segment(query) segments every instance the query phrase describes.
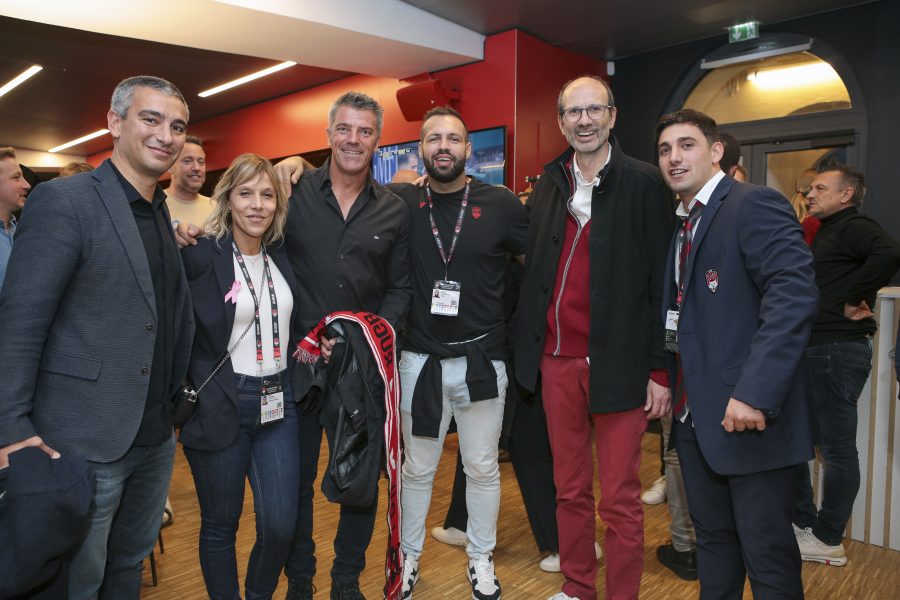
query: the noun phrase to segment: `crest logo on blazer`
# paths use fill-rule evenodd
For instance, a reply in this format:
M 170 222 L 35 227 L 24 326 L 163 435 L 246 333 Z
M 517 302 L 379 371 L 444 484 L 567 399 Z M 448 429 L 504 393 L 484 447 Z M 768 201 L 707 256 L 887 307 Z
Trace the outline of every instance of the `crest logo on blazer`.
M 425 207 L 426 203 L 425 201 L 420 201 L 419 205 L 419 209 L 421 209 Z
M 706 283 L 708 288 L 711 293 L 716 293 L 718 288 L 719 282 L 718 274 L 716 269 L 711 269 L 706 271 L 705 275 Z
M 474 206 L 471 209 L 472 218 L 479 219 L 482 213 L 481 208 L 482 207 Z

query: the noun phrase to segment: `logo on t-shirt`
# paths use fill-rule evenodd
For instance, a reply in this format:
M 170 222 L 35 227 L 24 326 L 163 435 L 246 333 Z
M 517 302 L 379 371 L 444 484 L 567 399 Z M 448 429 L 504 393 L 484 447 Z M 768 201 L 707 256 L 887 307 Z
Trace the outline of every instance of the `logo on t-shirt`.
M 476 206 L 472 206 L 471 211 L 472 217 L 476 219 L 480 218 L 481 214 L 482 214 L 481 207 Z

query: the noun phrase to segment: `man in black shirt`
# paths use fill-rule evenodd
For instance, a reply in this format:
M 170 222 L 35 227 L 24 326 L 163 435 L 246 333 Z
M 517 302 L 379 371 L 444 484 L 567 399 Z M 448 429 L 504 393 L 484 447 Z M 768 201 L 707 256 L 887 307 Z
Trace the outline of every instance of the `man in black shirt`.
M 59 453 L 87 458 L 95 472 L 97 485 L 89 530 L 69 563 L 68 599 L 97 598 L 136 599 L 140 596 L 142 559 L 151 552 L 158 534 L 175 456 L 171 399 L 186 372 L 193 333 L 192 311 L 186 282 L 158 179 L 176 159 L 184 143 L 189 110 L 176 86 L 156 77 L 133 77 L 120 82 L 113 94 L 107 122 L 115 144 L 111 158 L 94 171 L 41 184 L 31 195 L 19 227 L 0 304 L 4 332 L 0 339 L 0 361 L 7 373 L 0 395 L 0 467 L 5 466 L 6 455 L 21 446 L 39 446 L 52 455 Z
M 285 240 L 291 264 L 302 291 L 297 299 L 299 335 L 304 335 L 326 315 L 337 310 L 367 311 L 380 315 L 396 327 L 405 315 L 410 299 L 409 258 L 409 214 L 401 200 L 370 177 L 370 163 L 381 133 L 383 109 L 375 100 L 361 93 L 347 92 L 336 101 L 329 112 L 328 140 L 333 153 L 322 167 L 307 172 L 293 188 L 285 233 Z M 312 498 L 322 431 L 315 415 L 305 415 L 300 424 L 301 463 L 301 504 L 294 546 L 284 570 L 289 578 L 288 598 L 311 598 L 311 579 L 315 572 L 314 544 L 312 538 Z M 331 572 L 332 582 L 331 598 L 337 600 L 355 600 L 362 597 L 357 580 L 365 565 L 365 553 L 374 529 L 378 493 L 367 508 L 342 506 L 337 534 L 334 540 L 335 558 Z M 328 358 L 333 340 L 322 339 L 322 352 Z
M 857 401 L 871 370 L 872 338 L 877 329 L 873 311 L 878 289 L 887 284 L 900 265 L 900 246 L 874 221 L 858 211 L 865 192 L 864 175 L 852 167 L 829 160 L 820 164 L 808 194 L 809 214 L 819 219 L 821 224 L 812 246 L 820 303 L 804 358 L 820 435 L 819 446 L 825 466 L 824 492 L 820 509 L 816 511 L 807 465 L 801 465 L 798 498 L 794 516 L 795 532 L 803 559 L 836 566 L 846 565 L 847 559 L 841 540 L 860 484 L 859 462 L 856 444 L 857 418 Z
M 403 598 L 411 598 L 418 575 L 433 481 L 451 417 L 457 421 L 462 459 L 467 477 L 468 539 L 468 574 L 474 599 L 496 600 L 501 593 L 492 562 L 500 497 L 498 447 L 508 381 L 504 361 L 508 359 L 503 297 L 506 265 L 511 255 L 523 260 L 527 226 L 526 210 L 507 189 L 485 185 L 464 175 L 465 162 L 471 152 L 467 129 L 457 111 L 443 106 L 425 113 L 419 148 L 430 180 L 423 189 L 408 185 L 393 187 L 408 204 L 411 215 L 411 242 L 413 297 L 400 365 L 401 389 L 401 427 L 405 445 L 402 473 L 401 547 L 404 555 Z
M 383 109 L 374 98 L 351 90 L 337 99 L 329 110 L 327 134 L 332 156 L 316 170 L 299 157 L 290 157 L 277 165 L 283 184 L 293 183 L 284 235 L 291 267 L 303 291 L 294 300 L 299 309 L 294 327 L 301 338 L 325 316 L 336 311 L 364 311 L 378 314 L 397 328 L 405 316 L 411 295 L 409 268 L 409 211 L 400 198 L 371 178 L 369 167 L 383 127 Z M 313 539 L 313 484 L 316 478 L 322 430 L 314 411 L 303 411 L 299 421 L 301 482 L 300 507 L 294 545 L 284 570 L 289 582 L 286 600 L 311 600 L 313 592 L 312 579 L 316 571 L 315 546 Z M 331 572 L 333 600 L 362 600 L 358 579 L 365 566 L 365 553 L 374 530 L 377 507 L 377 494 L 368 508 L 342 506 L 338 530 L 334 540 L 335 558 Z M 180 244 L 194 244 L 200 229 L 180 223 L 177 230 Z M 325 338 L 319 340 L 323 356 L 329 359 L 334 340 Z

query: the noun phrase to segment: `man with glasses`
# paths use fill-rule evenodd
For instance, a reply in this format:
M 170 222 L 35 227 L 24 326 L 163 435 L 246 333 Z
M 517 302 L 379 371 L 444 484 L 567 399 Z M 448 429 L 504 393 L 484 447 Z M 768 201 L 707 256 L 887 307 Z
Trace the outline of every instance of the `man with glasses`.
M 564 84 L 558 98 L 558 124 L 571 147 L 547 166 L 529 198 L 530 228 L 526 252 L 526 272 L 514 328 L 515 372 L 520 383 L 533 392 L 540 382 L 554 462 L 561 570 L 566 582 L 552 600 L 597 598 L 593 483 L 592 424 L 595 435 L 601 497 L 596 510 L 605 523 L 606 595 L 612 599 L 637 599 L 643 565 L 643 520 L 639 471 L 642 435 L 649 420 L 668 413 L 670 402 L 665 366 L 661 298 L 667 244 L 673 230 L 672 197 L 657 168 L 625 155 L 611 132 L 617 113 L 610 87 L 599 77 L 585 76 Z

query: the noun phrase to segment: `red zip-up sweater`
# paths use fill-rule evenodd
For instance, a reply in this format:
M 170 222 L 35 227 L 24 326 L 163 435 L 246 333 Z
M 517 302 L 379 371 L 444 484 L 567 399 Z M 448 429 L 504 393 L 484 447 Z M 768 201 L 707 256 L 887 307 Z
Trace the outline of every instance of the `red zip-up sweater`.
M 556 356 L 585 357 L 589 355 L 590 311 L 590 281 L 589 236 L 591 221 L 587 222 L 584 226 L 580 226 L 570 211 L 567 217 L 564 239 L 557 269 L 555 285 L 547 314 L 547 332 L 545 338 L 544 353 Z

